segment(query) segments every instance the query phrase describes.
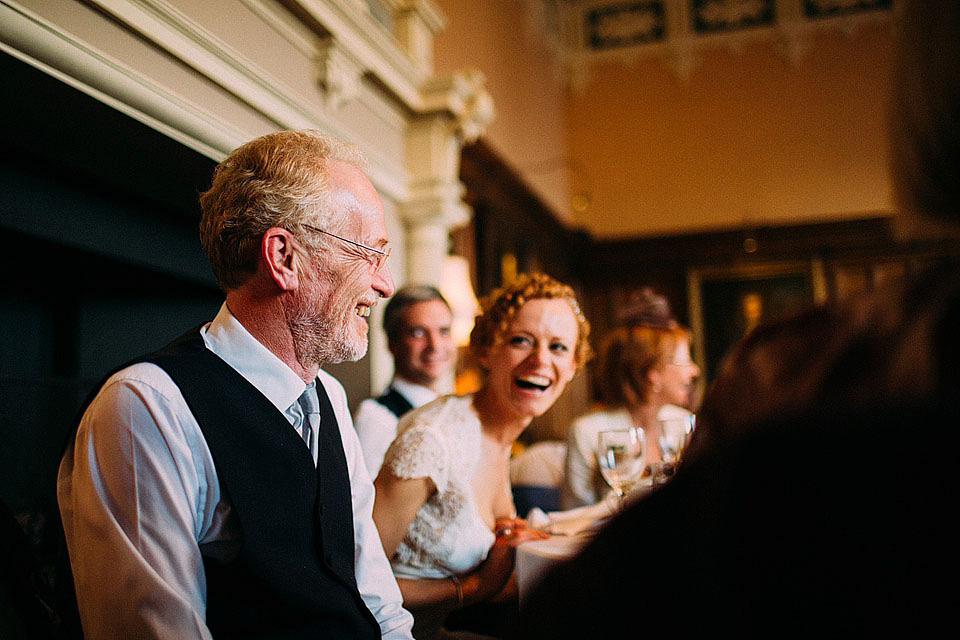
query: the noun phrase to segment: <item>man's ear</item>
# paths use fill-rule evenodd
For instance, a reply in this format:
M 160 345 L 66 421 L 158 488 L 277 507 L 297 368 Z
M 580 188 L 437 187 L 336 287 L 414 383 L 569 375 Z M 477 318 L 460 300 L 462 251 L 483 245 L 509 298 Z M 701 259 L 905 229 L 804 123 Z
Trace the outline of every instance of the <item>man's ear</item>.
M 295 290 L 299 285 L 299 277 L 300 271 L 298 261 L 302 259 L 302 255 L 295 246 L 296 241 L 288 230 L 277 227 L 272 227 L 263 234 L 261 241 L 261 256 L 267 272 L 270 277 L 281 290 L 288 291 Z

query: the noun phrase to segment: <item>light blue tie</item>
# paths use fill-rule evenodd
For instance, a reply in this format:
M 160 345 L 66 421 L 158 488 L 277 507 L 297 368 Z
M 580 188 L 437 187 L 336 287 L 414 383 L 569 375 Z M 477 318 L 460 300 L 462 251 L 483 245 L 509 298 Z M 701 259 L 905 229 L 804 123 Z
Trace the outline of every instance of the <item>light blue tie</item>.
M 318 449 L 318 435 L 320 420 L 320 410 L 314 381 L 308 385 L 298 399 L 302 411 L 303 417 L 296 420 L 294 426 L 300 434 L 307 446 L 316 465 Z

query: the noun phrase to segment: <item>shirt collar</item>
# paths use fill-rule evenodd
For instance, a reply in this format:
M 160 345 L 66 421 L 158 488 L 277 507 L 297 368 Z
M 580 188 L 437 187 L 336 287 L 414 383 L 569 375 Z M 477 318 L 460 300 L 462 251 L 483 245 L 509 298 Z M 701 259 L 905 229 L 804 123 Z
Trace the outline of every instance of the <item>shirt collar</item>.
M 427 387 L 413 383 L 396 376 L 390 385 L 399 392 L 416 407 L 424 405 L 438 397 L 438 393 Z
M 281 412 L 286 411 L 297 399 L 307 386 L 302 379 L 280 359 L 249 333 L 233 315 L 224 302 L 214 320 L 204 327 L 201 332 L 206 347 L 226 362 L 265 396 Z

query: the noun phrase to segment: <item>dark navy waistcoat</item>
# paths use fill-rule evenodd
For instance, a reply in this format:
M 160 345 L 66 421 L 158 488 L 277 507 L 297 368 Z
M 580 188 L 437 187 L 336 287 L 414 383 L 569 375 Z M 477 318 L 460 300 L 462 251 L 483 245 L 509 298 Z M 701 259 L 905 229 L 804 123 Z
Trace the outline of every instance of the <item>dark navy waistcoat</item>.
M 318 379 L 317 388 L 321 410 L 318 463 L 315 467 L 307 447 L 289 423 L 270 401 L 223 360 L 206 348 L 198 331 L 191 331 L 158 352 L 139 359 L 162 367 L 178 386 L 203 433 L 215 463 L 221 490 L 231 505 L 243 536 L 238 556 L 225 561 L 204 556 L 207 585 L 207 623 L 214 636 L 236 638 L 380 638 L 380 627 L 358 593 L 354 570 L 354 536 L 349 475 L 337 421 L 330 400 Z

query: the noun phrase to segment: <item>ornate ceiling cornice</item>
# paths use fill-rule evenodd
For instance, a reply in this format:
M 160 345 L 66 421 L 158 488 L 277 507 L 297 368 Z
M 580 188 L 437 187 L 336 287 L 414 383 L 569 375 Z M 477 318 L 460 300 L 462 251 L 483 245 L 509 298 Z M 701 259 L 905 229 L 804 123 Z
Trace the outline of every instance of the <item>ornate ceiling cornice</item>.
M 574 88 L 582 88 L 588 81 L 592 65 L 600 62 L 619 61 L 629 65 L 641 59 L 658 58 L 683 81 L 709 51 L 724 48 L 736 51 L 751 43 L 759 41 L 772 43 L 789 62 L 796 65 L 809 50 L 817 32 L 840 31 L 852 34 L 866 26 L 891 23 L 896 0 L 530 0 L 536 5 L 533 13 L 554 50 L 569 84 Z

